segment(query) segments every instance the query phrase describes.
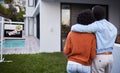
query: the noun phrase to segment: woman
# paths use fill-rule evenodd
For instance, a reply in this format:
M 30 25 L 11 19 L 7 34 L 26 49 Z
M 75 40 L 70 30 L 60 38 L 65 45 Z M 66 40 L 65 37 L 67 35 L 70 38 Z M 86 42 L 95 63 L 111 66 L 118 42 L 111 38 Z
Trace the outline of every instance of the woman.
M 93 58 L 94 59 L 96 56 L 96 42 L 95 35 L 92 33 L 81 33 L 70 31 L 67 37 L 64 49 L 63 51 L 65 55 L 66 54 L 68 60 L 67 67 L 67 72 L 70 73 L 90 73 L 91 69 L 90 71 L 90 66 Z M 86 25 L 87 25 L 94 22 L 95 21 L 92 11 L 90 9 L 86 9 L 86 10 L 81 11 L 77 18 L 77 24 Z

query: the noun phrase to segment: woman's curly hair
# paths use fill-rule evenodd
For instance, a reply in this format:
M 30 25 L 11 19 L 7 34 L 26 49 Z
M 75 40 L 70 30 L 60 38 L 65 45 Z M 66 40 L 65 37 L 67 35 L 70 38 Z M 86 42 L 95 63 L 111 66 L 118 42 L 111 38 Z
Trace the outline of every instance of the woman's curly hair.
M 77 23 L 80 24 L 87 25 L 93 23 L 95 20 L 94 16 L 92 12 L 92 10 L 88 9 L 81 11 L 77 18 Z

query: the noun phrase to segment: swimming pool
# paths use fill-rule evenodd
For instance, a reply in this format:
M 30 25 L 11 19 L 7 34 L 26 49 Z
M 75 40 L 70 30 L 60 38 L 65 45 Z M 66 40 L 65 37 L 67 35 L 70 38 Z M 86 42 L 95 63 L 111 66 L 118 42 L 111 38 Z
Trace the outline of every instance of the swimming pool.
M 5 39 L 3 42 L 3 48 L 9 48 L 7 49 L 12 48 L 24 48 L 25 44 L 25 39 Z

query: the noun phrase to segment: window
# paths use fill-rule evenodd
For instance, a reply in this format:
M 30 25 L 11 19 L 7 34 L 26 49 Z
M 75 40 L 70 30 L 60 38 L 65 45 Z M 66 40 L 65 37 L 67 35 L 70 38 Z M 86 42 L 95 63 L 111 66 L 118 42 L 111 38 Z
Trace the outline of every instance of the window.
M 29 7 L 33 7 L 35 3 L 34 1 L 36 0 L 28 0 L 28 5 Z

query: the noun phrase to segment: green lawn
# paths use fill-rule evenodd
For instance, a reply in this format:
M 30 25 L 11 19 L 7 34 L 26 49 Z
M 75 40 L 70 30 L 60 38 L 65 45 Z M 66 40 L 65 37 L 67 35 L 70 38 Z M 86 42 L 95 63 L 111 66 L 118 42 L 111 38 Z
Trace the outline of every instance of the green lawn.
M 0 63 L 0 73 L 67 73 L 66 70 L 66 63 L 67 61 L 63 53 L 41 53 L 37 54 L 22 54 L 16 55 L 14 54 L 10 55 L 6 55 L 2 56 L 5 58 L 5 61 L 9 61 L 11 60 L 14 62 L 4 62 Z

